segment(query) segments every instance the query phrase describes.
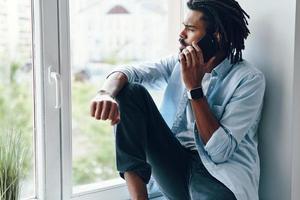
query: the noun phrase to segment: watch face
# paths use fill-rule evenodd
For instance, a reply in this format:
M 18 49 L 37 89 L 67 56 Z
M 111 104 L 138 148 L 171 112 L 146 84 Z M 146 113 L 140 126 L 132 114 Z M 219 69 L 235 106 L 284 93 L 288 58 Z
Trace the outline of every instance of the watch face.
M 193 89 L 190 91 L 190 95 L 191 99 L 196 100 L 194 99 L 199 99 L 203 97 L 203 93 L 202 88 L 195 88 L 197 89 Z

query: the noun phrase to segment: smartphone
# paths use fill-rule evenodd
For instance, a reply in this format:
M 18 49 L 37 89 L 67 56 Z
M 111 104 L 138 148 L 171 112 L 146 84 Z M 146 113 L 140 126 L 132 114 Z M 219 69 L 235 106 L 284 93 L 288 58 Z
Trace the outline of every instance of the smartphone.
M 198 41 L 197 45 L 201 48 L 203 55 L 204 61 L 205 63 L 209 61 L 209 59 L 213 57 L 217 51 L 218 49 L 217 43 L 212 34 L 207 34 L 199 41 Z

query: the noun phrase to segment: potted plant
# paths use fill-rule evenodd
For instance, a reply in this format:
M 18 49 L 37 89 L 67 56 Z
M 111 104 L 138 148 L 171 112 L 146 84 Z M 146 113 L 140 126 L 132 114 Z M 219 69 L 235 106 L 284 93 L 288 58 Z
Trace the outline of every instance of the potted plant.
M 2 130 L 0 133 L 0 200 L 18 200 L 20 191 L 20 182 L 24 176 L 24 169 L 26 161 L 26 157 L 28 152 L 27 148 L 25 145 L 21 132 L 11 128 L 11 129 Z

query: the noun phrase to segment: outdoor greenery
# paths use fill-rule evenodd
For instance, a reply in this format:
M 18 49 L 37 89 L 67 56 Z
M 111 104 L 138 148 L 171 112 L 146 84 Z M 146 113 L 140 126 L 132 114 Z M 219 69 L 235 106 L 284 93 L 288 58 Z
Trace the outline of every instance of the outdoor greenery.
M 94 84 L 87 82 L 72 82 L 72 94 L 73 136 L 73 152 L 77 152 L 73 158 L 73 180 L 74 184 L 80 184 L 91 183 L 102 180 L 107 180 L 118 176 L 116 172 L 115 163 L 114 138 L 112 127 L 108 121 L 106 122 L 96 120 L 90 116 L 90 102 L 99 88 Z
M 9 177 L 1 178 L 3 188 L 7 186 L 7 183 L 12 181 L 16 177 L 15 181 L 2 199 L 8 200 L 17 199 L 18 193 L 14 192 L 19 185 L 22 189 L 25 181 L 28 187 L 33 188 L 31 184 L 33 180 L 33 136 L 33 109 L 32 86 L 30 81 L 18 79 L 19 75 L 23 72 L 20 69 L 21 65 L 17 62 L 5 62 L 11 64 L 4 64 L 4 61 L 0 67 L 0 130 L 0 134 L 1 142 L 0 146 L 2 154 L 0 158 L 0 162 L 5 169 L 2 172 L 2 176 L 7 176 L 4 174 L 9 174 Z M 23 147 L 26 148 L 26 159 L 21 155 Z M 27 183 L 28 180 L 30 184 Z
M 30 92 L 32 87 L 30 82 L 21 82 L 19 83 L 16 81 L 17 73 L 20 67 L 20 65 L 12 61 L 12 64 L 8 67 L 9 71 L 8 72 L 7 79 L 1 79 L 0 90 L 0 128 L 4 129 L 7 128 L 13 128 L 22 132 L 24 141 L 27 146 L 32 148 L 32 141 L 33 119 L 33 107 L 32 92 Z M 5 66 L 0 66 L 0 72 L 2 75 L 6 73 L 5 70 Z M 28 161 L 27 166 L 30 165 Z M 2 131 L 0 134 L 4 134 Z
M 118 177 L 115 166 L 114 137 L 112 127 L 108 121 L 106 122 L 96 120 L 90 116 L 89 111 L 90 101 L 95 94 L 98 88 L 88 81 L 82 82 L 72 81 L 72 103 L 73 145 L 73 184 L 78 185 L 87 184 Z M 0 85 L 0 128 L 9 127 L 13 127 L 22 132 L 24 136 L 22 141 L 29 149 L 28 157 L 25 162 L 24 174 L 31 177 L 26 177 L 27 180 L 33 178 L 32 172 L 33 164 L 33 122 L 34 120 L 33 115 L 34 109 L 32 87 L 32 71 L 26 72 L 22 69 L 21 65 L 12 61 L 10 65 L 4 65 L 0 66 L 0 72 L 1 76 Z
M 14 129 L 2 129 L 0 136 L 0 200 L 18 200 L 20 195 L 21 181 L 25 178 L 26 172 L 28 168 L 28 164 L 27 160 L 28 150 L 29 149 L 24 142 L 21 132 Z

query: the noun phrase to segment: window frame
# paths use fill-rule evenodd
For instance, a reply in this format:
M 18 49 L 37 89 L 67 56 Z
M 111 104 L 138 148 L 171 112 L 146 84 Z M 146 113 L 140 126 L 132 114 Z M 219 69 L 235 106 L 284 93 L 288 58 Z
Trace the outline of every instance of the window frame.
M 71 199 L 80 200 L 87 199 L 92 200 L 102 198 L 110 199 L 115 198 L 123 199 L 125 196 L 111 196 L 127 191 L 125 184 L 121 183 L 120 185 L 114 184 L 106 190 L 96 189 L 83 192 L 77 195 L 72 195 L 71 171 L 72 167 L 72 143 L 70 117 L 71 104 L 70 97 L 71 92 L 70 81 L 70 62 L 69 33 L 69 17 L 68 0 L 32 0 L 32 15 L 33 35 L 32 46 L 33 50 L 34 82 L 34 99 L 35 105 L 34 114 L 35 126 L 34 130 L 35 156 L 35 195 L 34 199 L 61 199 L 66 200 Z M 63 76 L 62 87 L 62 109 L 54 109 L 55 95 L 55 87 L 48 82 L 48 68 L 51 64 L 54 70 Z M 177 34 L 180 28 L 183 17 L 184 4 L 185 0 L 176 0 L 174 5 L 174 0 L 168 0 L 172 5 L 170 15 L 175 18 L 170 28 Z M 296 196 L 296 185 L 299 184 L 299 173 L 295 172 L 300 162 L 294 155 L 292 165 L 294 166 L 293 171 L 297 176 L 293 180 L 293 197 Z M 293 129 L 297 131 L 299 126 L 295 125 L 299 115 L 294 112 Z M 177 41 L 177 35 L 170 36 L 169 46 L 174 47 L 174 41 Z M 295 92 L 294 102 L 300 98 L 299 92 Z M 298 63 L 299 51 L 297 48 L 295 62 Z M 299 82 L 299 76 L 295 76 L 295 80 Z M 293 146 L 297 150 L 297 145 L 294 141 Z M 299 134 L 292 136 L 299 139 Z M 298 91 L 295 83 L 294 91 Z M 299 74 L 299 70 L 295 72 Z M 298 105 L 297 110 L 300 110 Z M 178 18 L 178 12 L 180 17 Z
M 59 44 L 57 20 L 58 13 L 57 10 L 57 1 L 45 0 L 41 1 L 37 0 L 32 0 L 32 33 L 34 77 L 34 87 L 33 85 L 35 102 L 35 131 L 34 129 L 36 153 L 35 151 L 36 178 L 35 183 L 36 199 L 61 199 L 61 151 L 60 128 L 60 109 L 56 109 L 54 106 L 55 98 L 55 86 L 49 83 L 48 77 L 49 73 L 47 68 L 51 65 L 53 70 L 59 73 L 59 56 L 57 52 L 59 52 L 58 44 Z
M 70 29 L 69 0 L 32 0 L 32 31 L 33 37 L 32 42 L 33 46 L 34 86 L 35 109 L 34 113 L 35 117 L 35 147 L 36 145 L 35 160 L 36 165 L 35 172 L 35 184 L 36 197 L 33 199 L 52 199 L 75 200 L 117 199 L 129 199 L 129 194 L 124 180 L 113 180 L 99 184 L 97 183 L 89 185 L 86 190 L 73 194 L 72 175 L 72 118 L 71 113 L 72 107 L 71 102 L 71 74 L 70 51 Z M 176 34 L 169 37 L 168 48 L 172 49 L 176 48 L 179 30 L 180 31 L 183 12 L 182 5 L 183 0 L 168 0 L 171 23 L 169 28 Z M 49 82 L 49 66 L 52 66 L 52 70 L 62 77 L 60 83 L 59 81 L 61 108 L 55 108 L 56 94 L 55 84 Z M 154 198 L 157 194 L 148 194 Z

